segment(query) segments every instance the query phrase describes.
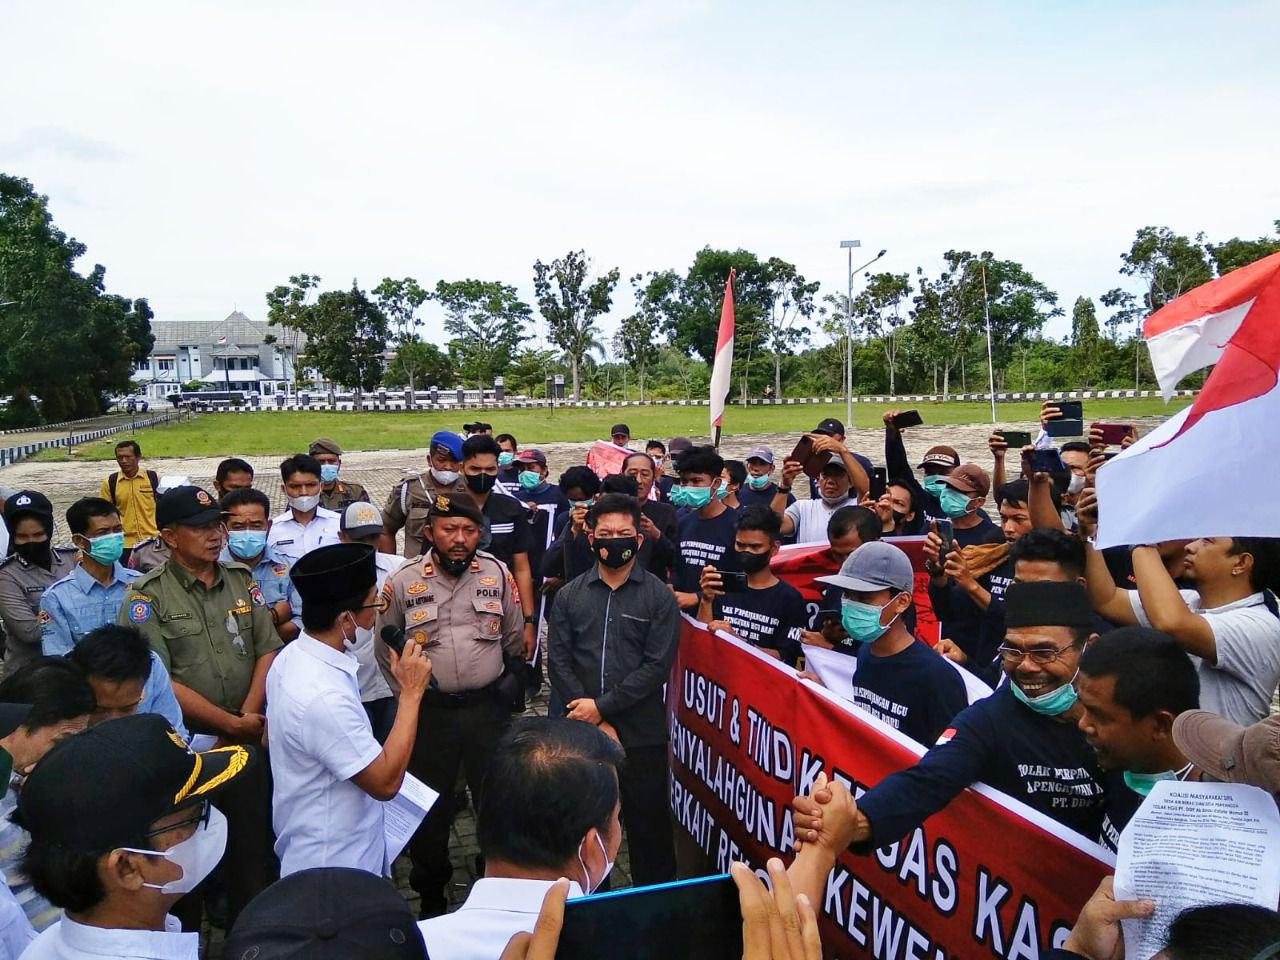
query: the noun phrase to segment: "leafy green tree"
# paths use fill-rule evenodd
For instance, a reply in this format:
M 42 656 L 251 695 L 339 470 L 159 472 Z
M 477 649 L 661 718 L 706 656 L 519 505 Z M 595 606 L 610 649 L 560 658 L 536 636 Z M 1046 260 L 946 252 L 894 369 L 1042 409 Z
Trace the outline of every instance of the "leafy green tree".
M 639 399 L 643 402 L 645 398 L 646 375 L 649 367 L 657 358 L 659 346 L 653 341 L 663 320 L 662 304 L 668 299 L 680 281 L 672 271 L 661 271 L 645 275 L 637 274 L 630 278 L 636 303 L 636 311 L 622 320 L 614 339 L 615 347 L 624 359 L 636 372 L 639 389 Z
M 1100 346 L 1100 335 L 1095 306 L 1091 298 L 1077 297 L 1072 312 L 1071 357 L 1073 365 L 1078 375 L 1080 384 L 1089 387 L 1096 386 L 1099 374 Z
M 287 367 L 291 364 L 293 368 L 293 379 L 295 383 L 301 382 L 301 370 L 297 363 L 303 340 L 308 334 L 308 326 L 311 322 L 314 303 L 311 298 L 313 291 L 317 290 L 321 279 L 319 275 L 303 274 L 290 276 L 288 284 L 275 286 L 266 296 L 268 311 L 268 325 L 281 328 L 281 353 Z
M 547 397 L 546 378 L 560 371 L 555 350 L 523 349 L 516 353 L 504 375 L 509 394 L 522 394 L 529 397 Z
M 891 394 L 896 392 L 895 371 L 900 340 L 897 334 L 907 320 L 907 306 L 913 290 L 908 273 L 898 274 L 883 272 L 868 276 L 864 289 L 853 301 L 853 315 L 856 330 L 866 337 L 880 341 L 887 370 L 887 389 Z
M 767 344 L 773 356 L 774 370 L 774 397 L 783 397 L 782 378 L 783 359 L 808 339 L 811 330 L 802 323 L 812 317 L 816 308 L 815 299 L 820 285 L 817 281 L 807 282 L 794 265 L 772 256 L 765 265 L 772 294 L 767 337 Z
M 376 388 L 382 381 L 384 358 L 389 331 L 387 318 L 354 280 L 350 291 L 333 291 L 322 293 L 314 305 L 307 310 L 308 357 L 314 367 L 329 381 L 354 388 L 356 408 L 361 410 L 363 391 Z
M 95 415 L 105 409 L 105 394 L 131 390 L 131 375 L 137 362 L 147 356 L 154 341 L 149 327 L 153 315 L 145 299 L 134 300 L 106 293 L 105 268 L 96 264 L 87 277 L 77 272 L 74 264 L 87 248 L 55 227 L 46 197 L 36 194 L 28 180 L 0 174 L 0 343 L 0 392 L 12 398 L 5 413 L 7 422 L 17 425 Z M 33 397 L 40 397 L 40 411 L 36 409 Z
M 448 345 L 449 355 L 464 383 L 471 383 L 483 389 L 507 369 L 520 344 L 526 337 L 524 325 L 531 314 L 531 308 L 520 300 L 514 287 L 498 282 L 468 279 L 454 282 L 439 281 L 430 297 L 446 310 L 445 329 L 453 338 Z
M 1280 220 L 1275 220 L 1274 225 L 1277 237 L 1266 236 L 1253 240 L 1234 238 L 1218 244 L 1207 244 L 1206 248 L 1213 262 L 1217 274 L 1222 275 L 1280 251 Z
M 417 311 L 430 296 L 412 276 L 401 279 L 385 278 L 373 291 L 379 308 L 388 319 L 395 343 L 401 347 L 420 341 L 416 330 L 424 323 L 417 315 Z M 413 391 L 416 387 L 416 378 L 419 360 L 429 361 L 421 350 L 411 350 L 400 369 L 407 376 L 409 389 Z
M 415 383 L 428 384 L 443 388 L 454 385 L 453 368 L 449 358 L 437 345 L 414 338 L 399 344 L 394 357 L 384 373 L 383 382 L 386 386 L 402 386 L 408 384 L 412 390 Z
M 621 273 L 616 267 L 588 283 L 590 260 L 583 251 L 572 251 L 548 265 L 539 260 L 533 265 L 535 292 L 540 312 L 548 324 L 550 341 L 562 350 L 571 372 L 573 397 L 579 398 L 581 364 L 589 353 L 601 353 L 603 348 L 596 337 L 596 319 L 610 309 L 612 293 Z

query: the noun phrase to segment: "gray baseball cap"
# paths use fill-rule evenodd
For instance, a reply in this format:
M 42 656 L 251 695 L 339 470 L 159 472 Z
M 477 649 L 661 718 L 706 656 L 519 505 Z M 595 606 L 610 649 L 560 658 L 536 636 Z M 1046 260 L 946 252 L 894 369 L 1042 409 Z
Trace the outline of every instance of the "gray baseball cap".
M 760 445 L 753 448 L 747 456 L 746 460 L 760 460 L 770 465 L 774 465 L 774 456 L 770 448 L 765 445 Z
M 817 578 L 817 582 L 836 586 L 846 590 L 866 592 L 894 589 L 904 592 L 911 592 L 914 584 L 914 572 L 910 561 L 905 553 L 896 547 L 881 541 L 871 541 L 860 546 L 847 557 L 837 575 Z

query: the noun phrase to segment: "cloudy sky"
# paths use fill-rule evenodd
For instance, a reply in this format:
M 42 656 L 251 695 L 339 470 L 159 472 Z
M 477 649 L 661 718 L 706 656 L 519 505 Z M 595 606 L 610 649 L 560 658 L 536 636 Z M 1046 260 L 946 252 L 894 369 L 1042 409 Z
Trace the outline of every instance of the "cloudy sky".
M 412 274 L 425 284 L 470 276 L 513 283 L 532 299 L 531 264 L 579 248 L 623 274 L 613 317 L 632 304 L 625 278 L 644 270 L 686 266 L 701 246 L 738 247 L 790 260 L 827 290 L 844 290 L 846 261 L 838 241 L 855 237 L 890 270 L 936 269 L 946 248 L 987 249 L 1022 262 L 1069 306 L 1079 293 L 1096 296 L 1118 282 L 1119 255 L 1144 223 L 1220 238 L 1263 235 L 1280 214 L 1279 5 L 1274 2 L 1109 2 L 725 3 L 695 0 L 474 3 L 232 0 L 8 4 L 0 81 L 0 170 L 26 177 L 49 197 L 57 224 L 89 246 L 88 263 L 103 262 L 112 292 L 148 297 L 160 319 L 217 319 L 235 307 L 264 319 L 264 291 L 296 272 L 318 273 L 332 287 Z M 430 316 L 426 336 L 440 340 L 439 317 Z

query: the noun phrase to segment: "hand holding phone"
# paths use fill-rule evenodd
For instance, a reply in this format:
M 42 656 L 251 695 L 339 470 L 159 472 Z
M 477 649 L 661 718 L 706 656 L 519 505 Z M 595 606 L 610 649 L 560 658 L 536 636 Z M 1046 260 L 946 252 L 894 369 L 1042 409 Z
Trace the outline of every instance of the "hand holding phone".
M 1062 472 L 1068 469 L 1061 459 L 1057 449 L 1038 449 L 1032 450 L 1029 457 L 1031 473 L 1049 473 Z
M 910 410 L 895 414 L 892 418 L 891 424 L 894 428 L 900 430 L 923 424 L 923 419 L 917 410 Z
M 871 472 L 870 481 L 870 489 L 868 495 L 870 499 L 877 501 L 883 496 L 887 489 L 887 467 L 873 467 Z
M 1095 433 L 1103 446 L 1119 445 L 1136 431 L 1133 424 L 1112 424 L 1095 422 L 1091 425 L 1090 432 L 1091 443 Z
M 954 528 L 951 519 L 940 519 L 935 522 L 935 527 L 940 543 L 939 550 L 940 560 L 944 565 L 948 555 L 955 549 Z

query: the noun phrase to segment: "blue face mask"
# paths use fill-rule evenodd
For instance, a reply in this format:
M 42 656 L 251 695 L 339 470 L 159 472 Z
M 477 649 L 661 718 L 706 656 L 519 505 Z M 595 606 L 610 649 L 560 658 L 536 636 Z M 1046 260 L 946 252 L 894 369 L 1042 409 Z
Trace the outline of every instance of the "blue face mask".
M 251 560 L 262 554 L 267 545 L 267 532 L 255 530 L 238 530 L 228 532 L 228 548 L 230 553 L 239 560 Z
M 923 488 L 929 493 L 935 497 L 939 497 L 943 491 L 948 487 L 943 483 L 942 476 L 926 476 L 922 484 Z
M 897 615 L 893 617 L 888 625 L 881 625 L 880 620 L 883 608 L 875 605 L 842 598 L 841 615 L 841 623 L 850 638 L 861 643 L 873 642 L 885 633 L 896 619 Z
M 324 483 L 331 483 L 337 480 L 340 468 L 338 464 L 330 464 L 326 463 L 321 465 L 320 479 Z
M 504 451 L 499 453 L 497 462 L 500 468 L 504 468 L 509 466 L 514 462 L 515 454 L 511 452 Z
M 518 475 L 518 481 L 521 487 L 528 491 L 533 491 L 543 485 L 543 479 L 541 475 L 533 471 L 521 471 Z
M 968 507 L 971 497 L 945 485 L 939 497 L 941 509 L 949 518 L 958 518 L 966 515 L 969 511 Z
M 1014 696 L 1036 713 L 1050 717 L 1058 716 L 1069 710 L 1078 700 L 1073 684 L 1075 678 L 1073 675 L 1072 681 L 1064 684 L 1054 690 L 1036 697 L 1029 697 L 1018 684 L 1010 680 L 1010 684 Z
M 1166 771 L 1154 774 L 1141 773 L 1125 770 L 1123 774 L 1123 780 L 1130 789 L 1144 797 L 1150 795 L 1156 784 L 1163 780 L 1178 780 L 1178 774 L 1173 771 Z
M 587 508 L 591 506 L 593 501 L 589 499 L 584 500 L 570 500 L 571 507 L 576 508 L 580 507 Z
M 117 533 L 111 533 L 87 540 L 89 545 L 88 556 L 99 563 L 106 565 L 112 565 L 122 556 L 124 547 L 124 535 L 122 531 Z
M 771 478 L 767 475 L 755 476 L 753 475 L 748 477 L 747 482 L 750 487 L 755 490 L 763 490 L 770 484 Z
M 712 492 L 711 487 L 691 487 L 676 485 L 671 488 L 670 498 L 673 505 L 680 506 L 695 510 L 704 508 L 711 502 Z

